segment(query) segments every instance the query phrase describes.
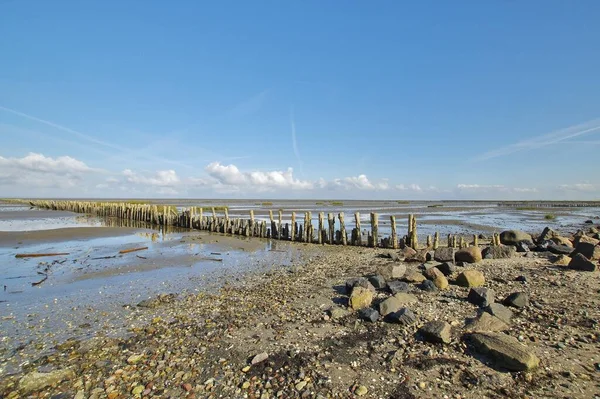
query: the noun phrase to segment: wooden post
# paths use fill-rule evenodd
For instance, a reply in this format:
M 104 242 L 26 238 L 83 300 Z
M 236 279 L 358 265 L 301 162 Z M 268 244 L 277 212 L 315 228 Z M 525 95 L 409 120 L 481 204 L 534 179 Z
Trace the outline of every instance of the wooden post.
M 396 217 L 392 215 L 390 216 L 391 232 L 391 248 L 396 249 L 398 248 L 398 242 L 396 226 Z
M 342 212 L 341 211 L 338 215 L 340 222 L 341 242 L 343 246 L 347 245 L 347 235 L 345 227 L 344 217 L 344 213 Z
M 356 245 L 361 246 L 362 246 L 362 235 L 360 218 L 360 214 L 359 212 L 355 212 L 354 217 L 355 215 L 355 223 L 357 234 L 356 233 L 356 238 L 357 240 Z
M 333 213 L 329 213 L 328 216 L 329 237 L 329 244 L 333 245 L 335 241 L 335 217 Z
M 418 242 L 417 227 L 416 217 L 414 215 L 410 215 L 412 216 L 411 235 L 411 240 L 410 238 L 412 248 L 416 250 L 417 250 L 419 246 Z
M 230 225 L 230 221 L 228 213 L 228 209 L 226 206 L 224 210 L 225 214 L 225 223 L 224 230 L 225 228 L 225 233 L 229 233 Z
M 270 238 L 277 238 L 276 225 L 275 220 L 274 222 L 273 211 L 271 210 L 269 210 L 269 216 L 271 228 L 270 232 L 271 232 L 270 236 L 272 237 Z
M 308 222 L 305 228 L 305 233 L 307 240 L 308 243 L 312 243 L 314 240 L 314 231 L 312 223 L 312 214 L 309 210 L 309 212 L 307 212 L 307 220 Z
M 371 225 L 372 235 L 371 233 L 372 239 L 372 245 L 375 249 L 378 245 L 378 214 L 376 213 L 371 213 Z
M 277 228 L 278 234 L 277 238 L 280 239 L 287 239 L 287 238 L 282 230 L 282 217 L 283 219 L 282 213 L 283 213 L 281 209 L 278 212 L 278 224 Z
M 447 238 L 448 240 L 447 246 L 450 248 L 453 247 L 452 236 L 451 234 L 448 234 Z
M 295 236 L 297 227 L 296 222 L 296 213 L 294 212 L 292 212 L 291 217 L 291 234 L 290 232 L 291 237 L 290 238 L 292 242 L 295 241 Z
M 324 220 L 323 222 L 324 217 L 324 213 L 323 212 L 319 212 L 318 217 L 318 237 L 317 235 L 318 244 L 322 244 L 323 242 L 323 228 Z
M 255 224 L 254 210 L 250 210 L 250 221 L 249 225 L 250 235 L 255 235 L 255 231 L 256 231 Z M 256 235 L 260 235 L 258 234 L 256 234 Z
M 439 246 L 439 233 L 437 232 L 435 232 L 434 237 L 433 248 L 434 250 L 438 248 Z
M 433 244 L 432 243 L 432 239 L 431 235 L 427 235 L 426 242 L 426 246 L 427 248 L 431 248 Z
M 473 236 L 473 245 L 476 247 L 478 247 L 478 236 L 479 235 L 475 234 Z

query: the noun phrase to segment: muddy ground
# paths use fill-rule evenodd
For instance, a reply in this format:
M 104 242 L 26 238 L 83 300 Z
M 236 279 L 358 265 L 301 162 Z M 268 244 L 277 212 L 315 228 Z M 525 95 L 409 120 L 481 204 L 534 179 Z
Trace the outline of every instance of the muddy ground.
M 88 341 L 69 340 L 57 346 L 54 353 L 25 363 L 22 373 L 6 377 L 0 382 L 0 396 L 10 398 L 127 398 L 131 397 L 190 398 L 351 398 L 355 397 L 380 398 L 591 398 L 600 394 L 599 273 L 580 272 L 553 265 L 542 253 L 509 259 L 487 260 L 466 267 L 481 270 L 486 276 L 485 286 L 494 289 L 499 300 L 513 292 L 527 292 L 530 296 L 529 306 L 515 310 L 508 334 L 518 339 L 539 357 L 541 366 L 527 372 L 510 372 L 473 351 L 465 337 L 464 321 L 478 314 L 478 308 L 466 300 L 469 289 L 451 284 L 447 290 L 426 293 L 412 283 L 409 291 L 419 299 L 409 308 L 418 316 L 415 324 L 407 326 L 380 321 L 372 323 L 358 319 L 355 311 L 339 318 L 329 316 L 331 307 L 346 308 L 348 299 L 343 285 L 348 278 L 373 274 L 378 266 L 391 261 L 380 257 L 384 250 L 298 244 L 305 247 L 303 258 L 293 266 L 231 279 L 217 292 L 172 297 L 168 296 L 127 309 L 133 322 L 128 337 L 110 338 L 100 335 Z M 417 332 L 420 326 L 431 320 L 442 320 L 452 324 L 452 341 L 448 344 L 425 342 Z M 27 387 L 31 380 L 40 381 L 40 375 L 32 374 L 35 370 L 59 377 L 48 386 Z M 267 359 L 252 366 L 250 360 L 265 352 Z M 376 295 L 375 303 L 390 295 L 381 290 Z M 419 263 L 410 263 L 408 270 L 419 270 Z

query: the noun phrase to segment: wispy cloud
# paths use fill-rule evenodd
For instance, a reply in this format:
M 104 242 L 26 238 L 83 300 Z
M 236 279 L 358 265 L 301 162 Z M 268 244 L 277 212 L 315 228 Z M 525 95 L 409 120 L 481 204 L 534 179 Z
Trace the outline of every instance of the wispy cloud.
M 244 116 L 251 115 L 259 111 L 262 107 L 271 89 L 265 89 L 260 92 L 240 102 L 227 111 L 227 115 L 234 117 L 240 117 Z
M 300 154 L 297 143 L 296 130 L 295 119 L 293 107 L 291 107 L 290 113 L 291 133 L 293 149 L 293 151 L 299 164 L 301 174 L 303 174 L 303 163 L 301 159 Z
M 532 150 L 541 148 L 553 144 L 561 143 L 573 138 L 589 134 L 595 132 L 600 131 L 600 119 L 595 119 L 590 121 L 546 134 L 533 137 L 513 144 L 488 151 L 474 158 L 473 161 L 482 161 L 515 153 L 515 152 Z

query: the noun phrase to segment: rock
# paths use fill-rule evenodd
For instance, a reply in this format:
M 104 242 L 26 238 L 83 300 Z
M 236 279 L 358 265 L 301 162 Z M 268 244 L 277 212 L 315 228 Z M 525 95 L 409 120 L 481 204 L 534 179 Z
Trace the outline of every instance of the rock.
M 400 255 L 396 252 L 392 251 L 388 251 L 381 253 L 379 256 L 383 258 L 391 259 L 393 261 L 400 261 L 401 259 Z
M 358 286 L 354 288 L 350 296 L 350 307 L 354 310 L 365 308 L 370 306 L 373 299 L 373 293 L 371 290 Z
M 378 311 L 372 308 L 368 307 L 369 308 L 364 308 L 359 310 L 358 315 L 359 318 L 366 321 L 372 322 L 376 322 L 379 318 L 379 316 L 380 316 Z
M 456 270 L 456 266 L 453 264 L 448 262 L 444 262 L 435 266 L 436 268 L 442 272 L 445 276 L 449 276 L 453 274 Z
M 594 223 L 593 220 L 589 219 L 584 222 L 586 224 L 592 224 Z
M 423 338 L 427 341 L 435 343 L 451 343 L 451 327 L 448 323 L 441 321 L 430 321 L 420 328 L 419 332 Z
M 504 305 L 513 307 L 518 308 L 523 308 L 529 305 L 529 295 L 523 292 L 516 292 L 511 294 L 503 300 Z
M 471 334 L 470 341 L 474 349 L 480 353 L 494 360 L 497 366 L 513 371 L 524 371 L 536 368 L 539 364 L 539 360 L 535 354 L 528 348 L 522 344 L 516 339 L 503 333 L 489 332 L 480 332 Z
M 129 356 L 127 359 L 127 363 L 131 365 L 134 365 L 139 363 L 144 357 L 144 355 L 142 354 L 136 354 Z
M 597 271 L 597 265 L 593 262 L 588 259 L 582 254 L 578 253 L 573 256 L 568 266 L 570 268 L 574 270 L 593 272 Z
M 395 312 L 391 313 L 387 315 L 386 319 L 392 322 L 407 326 L 416 323 L 416 317 L 412 311 L 405 307 Z
M 339 319 L 344 317 L 348 315 L 350 313 L 345 309 L 337 306 L 332 308 L 328 312 L 332 320 L 333 319 Z
M 417 302 L 417 298 L 413 295 L 405 293 L 398 293 L 393 296 L 388 298 L 379 304 L 379 311 L 380 315 L 384 317 L 391 313 L 399 311 L 404 305 L 413 303 Z
M 435 267 L 430 267 L 432 268 L 427 269 L 424 274 L 428 278 L 433 281 L 434 284 L 437 288 L 442 290 L 447 288 L 448 286 L 448 281 L 444 275 L 441 271 Z
M 358 396 L 363 396 L 367 394 L 368 393 L 368 389 L 363 384 L 356 389 L 354 393 Z
M 468 301 L 473 304 L 480 307 L 486 307 L 490 305 L 490 304 L 494 302 L 495 294 L 493 290 L 488 288 L 480 287 L 476 287 L 470 289 L 468 296 Z
M 560 266 L 568 266 L 572 258 L 566 255 L 558 255 L 552 259 L 552 263 L 555 265 Z
M 492 303 L 486 307 L 485 311 L 498 318 L 507 324 L 510 324 L 513 316 L 513 312 L 508 308 L 498 303 Z
M 438 291 L 438 289 L 434 282 L 430 280 L 424 280 L 423 282 L 418 285 L 419 289 L 429 292 L 434 292 Z
M 516 281 L 527 283 L 527 278 L 526 276 L 520 275 L 515 278 L 515 282 Z
M 369 276 L 369 281 L 375 289 L 382 289 L 386 287 L 386 281 L 384 277 L 380 275 Z
M 374 292 L 376 291 L 374 286 L 369 282 L 369 280 L 363 277 L 359 277 L 357 278 L 352 278 L 346 281 L 345 285 L 346 287 L 346 292 L 349 296 L 350 295 L 355 287 L 361 287 L 369 290 Z
M 457 262 L 474 263 L 480 262 L 482 260 L 482 256 L 481 249 L 478 247 L 473 246 L 465 248 L 458 250 L 455 254 L 455 259 Z
M 587 259 L 592 260 L 600 260 L 600 246 L 587 242 L 579 242 L 576 246 L 574 251 L 570 255 L 572 258 L 576 254 L 580 254 L 584 255 Z
M 552 239 L 550 240 L 559 245 L 563 245 L 571 247 L 573 247 L 572 241 L 568 239 L 568 238 L 560 236 L 558 236 L 551 238 Z
M 545 228 L 541 234 L 537 239 L 536 242 L 538 245 L 555 237 L 559 237 L 558 233 L 549 227 L 545 227 Z
M 135 396 L 137 396 L 141 395 L 144 390 L 144 386 L 142 385 L 137 385 L 131 390 L 131 394 Z
M 402 264 L 390 263 L 389 264 L 383 265 L 377 268 L 377 273 L 382 276 L 386 280 L 400 279 L 404 275 L 406 271 L 406 265 Z
M 414 257 L 417 253 L 413 248 L 406 246 L 400 251 L 400 256 L 406 258 L 410 258 Z
M 403 277 L 402 280 L 410 283 L 418 283 L 423 282 L 427 278 L 420 273 L 416 271 L 407 271 Z
M 569 246 L 556 244 L 552 240 L 551 242 L 553 243 L 546 247 L 546 250 L 554 254 L 563 255 L 570 255 L 573 250 L 573 248 Z
M 583 242 L 588 243 L 595 245 L 598 245 L 600 242 L 599 240 L 588 236 L 584 235 L 577 236 L 573 242 L 574 247 L 577 247 L 578 244 Z
M 466 270 L 459 274 L 455 282 L 460 286 L 467 287 L 477 287 L 485 285 L 485 278 L 482 272 L 477 270 L 469 269 L 471 270 Z
M 438 262 L 449 262 L 453 263 L 454 261 L 454 255 L 455 251 L 454 248 L 448 247 L 440 247 L 435 250 L 434 254 L 433 259 Z
M 47 373 L 33 372 L 30 373 L 21 378 L 19 382 L 19 390 L 24 394 L 28 394 L 35 391 L 38 391 L 46 387 L 57 384 L 65 380 L 74 380 L 76 376 L 74 371 L 68 368 L 66 369 L 61 369 L 52 371 Z
M 526 242 L 533 244 L 533 240 L 530 234 L 517 230 L 507 230 L 500 233 L 500 240 L 502 244 L 507 245 L 517 245 L 517 243 L 525 241 Z
M 265 352 L 263 352 L 256 355 L 252 358 L 251 363 L 253 365 L 260 363 L 266 360 L 270 356 Z
M 516 250 L 514 246 L 509 246 L 502 245 L 498 246 L 490 246 L 485 248 L 482 252 L 482 257 L 485 259 L 507 259 L 511 258 L 515 256 Z
M 417 251 L 416 252 L 413 256 L 405 258 L 406 263 L 407 262 L 414 262 L 423 263 L 427 261 L 427 255 L 428 251 L 425 249 Z
M 504 331 L 510 328 L 505 322 L 498 318 L 486 312 L 482 312 L 479 316 L 475 318 L 470 320 L 466 322 L 465 329 L 468 331 L 472 331 L 476 332 L 478 331 L 489 332 Z
M 408 292 L 410 288 L 410 287 L 406 282 L 398 281 L 391 281 L 387 283 L 387 287 L 388 289 L 393 295 L 400 292 Z
M 530 242 L 526 241 L 520 241 L 515 244 L 515 245 L 517 253 L 526 253 L 530 252 Z

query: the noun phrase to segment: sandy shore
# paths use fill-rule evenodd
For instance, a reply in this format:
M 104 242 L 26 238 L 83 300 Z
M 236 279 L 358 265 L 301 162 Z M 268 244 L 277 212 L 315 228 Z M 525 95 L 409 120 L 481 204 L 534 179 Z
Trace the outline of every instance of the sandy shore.
M 84 240 L 93 238 L 114 237 L 129 235 L 140 231 L 140 229 L 128 228 L 94 227 L 75 227 L 71 228 L 63 228 L 48 230 L 20 231 L 0 231 L 0 246 L 7 246 L 26 245 L 57 242 L 68 240 Z
M 543 255 L 484 261 L 469 267 L 482 271 L 486 278 L 486 287 L 492 288 L 499 300 L 514 292 L 526 292 L 532 299 L 527 307 L 513 310 L 514 316 L 506 333 L 518 339 L 540 358 L 540 366 L 528 372 L 508 372 L 474 353 L 465 338 L 465 319 L 478 315 L 477 308 L 466 300 L 468 289 L 451 284 L 447 290 L 426 293 L 410 283 L 410 292 L 418 301 L 409 305 L 416 316 L 416 323 L 408 326 L 384 322 L 369 323 L 358 319 L 352 311 L 331 315 L 330 308 L 343 310 L 348 300 L 343 287 L 348 278 L 371 274 L 389 261 L 378 256 L 385 251 L 361 248 L 308 246 L 301 260 L 290 268 L 279 268 L 226 280 L 224 287 L 214 294 L 203 293 L 177 297 L 165 296 L 128 311 L 131 336 L 123 338 L 98 337 L 90 341 L 71 340 L 57 346 L 53 354 L 30 362 L 24 368 L 25 375 L 37 369 L 70 376 L 42 389 L 41 398 L 61 394 L 78 398 L 175 397 L 198 398 L 301 398 L 355 398 L 482 398 L 486 397 L 535 398 L 591 398 L 600 393 L 600 385 L 597 378 L 600 349 L 597 327 L 600 320 L 600 300 L 596 294 L 600 289 L 597 273 L 585 273 L 554 266 Z M 420 326 L 431 320 L 444 320 L 452 326 L 451 340 L 447 345 L 423 341 L 417 332 Z M 0 394 L 13 399 L 28 380 L 17 374 L 0 381 Z M 251 366 L 250 360 L 262 352 L 268 356 L 265 361 Z M 377 292 L 376 302 L 386 298 L 389 294 Z M 418 264 L 407 264 L 409 271 L 418 271 Z

